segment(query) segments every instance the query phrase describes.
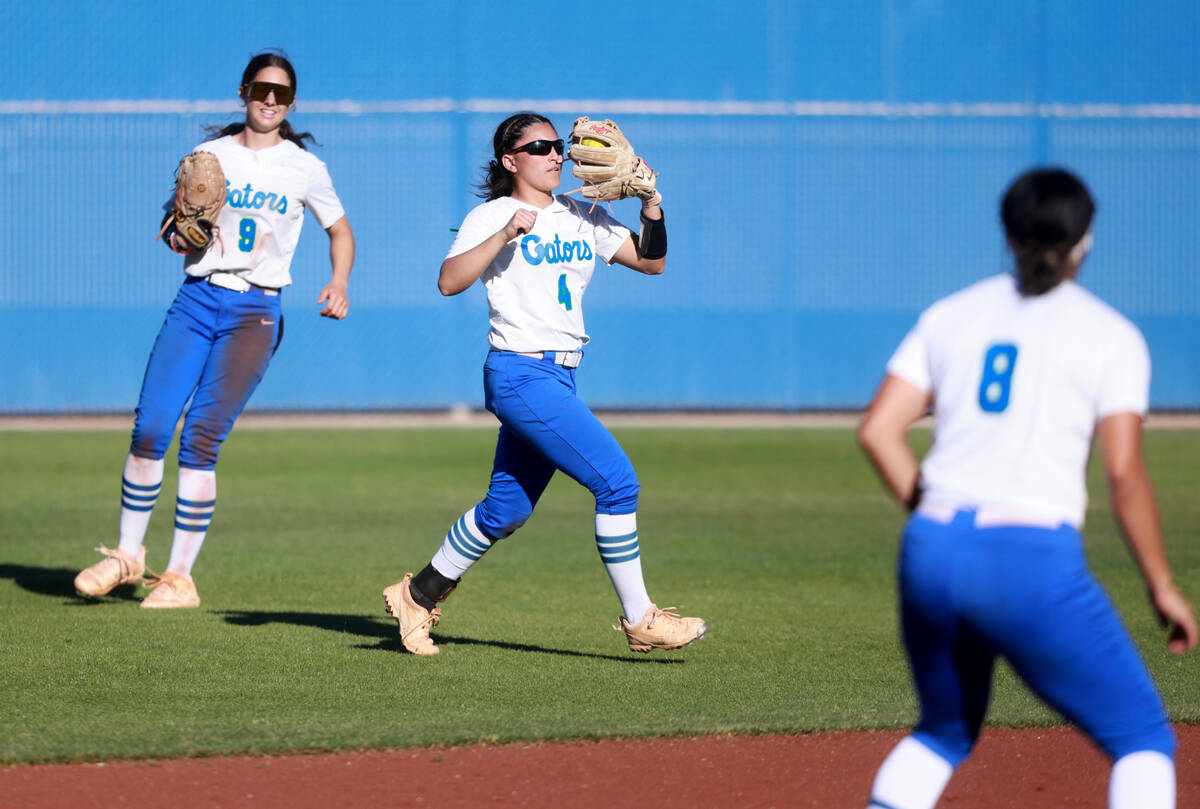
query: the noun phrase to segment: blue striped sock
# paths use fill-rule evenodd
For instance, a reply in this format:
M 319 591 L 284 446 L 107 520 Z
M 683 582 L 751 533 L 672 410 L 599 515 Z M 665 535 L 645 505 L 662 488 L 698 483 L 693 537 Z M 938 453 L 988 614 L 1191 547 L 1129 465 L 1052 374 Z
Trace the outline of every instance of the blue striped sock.
M 214 513 L 216 500 L 200 501 L 194 501 L 178 498 L 175 513 L 175 529 L 194 532 L 207 532 Z
M 161 480 L 155 485 L 137 485 L 130 482 L 127 478 L 122 477 L 122 497 L 121 502 L 122 508 L 140 512 L 149 512 L 154 508 L 162 486 Z
M 608 565 L 631 561 L 640 558 L 640 551 L 637 531 L 617 536 L 602 536 L 597 534 L 595 538 L 600 557 L 604 564 Z
M 458 579 L 492 547 L 492 543 L 477 527 L 474 517 L 475 508 L 472 508 L 460 517 L 451 527 L 447 533 L 441 546 L 431 561 L 434 568 L 441 574 L 451 579 Z
M 626 619 L 634 624 L 639 623 L 652 603 L 647 593 L 643 577 L 636 520 L 636 513 L 617 515 L 597 513 L 595 519 L 595 540 L 599 554 L 619 599 Z
M 175 513 L 174 534 L 167 572 L 190 575 L 194 564 L 205 539 L 215 511 L 216 497 L 215 471 L 180 467 L 179 480 Z
M 126 457 L 122 473 L 121 502 L 119 525 L 119 548 L 129 555 L 136 558 L 141 551 L 144 537 L 162 486 L 163 474 L 163 460 L 137 457 L 131 454 Z

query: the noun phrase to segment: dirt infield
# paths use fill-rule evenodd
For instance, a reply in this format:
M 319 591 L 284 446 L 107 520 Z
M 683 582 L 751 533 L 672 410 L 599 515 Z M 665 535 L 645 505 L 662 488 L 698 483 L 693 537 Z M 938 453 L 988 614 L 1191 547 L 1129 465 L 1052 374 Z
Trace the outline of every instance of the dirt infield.
M 576 809 L 719 807 L 733 809 L 768 807 L 865 807 L 874 771 L 902 734 L 897 731 L 798 735 L 732 736 L 583 743 L 552 743 L 311 755 L 0 768 L 0 806 L 27 809 L 105 809 L 162 804 L 177 809 L 325 809 L 329 806 L 452 809 L 482 807 L 562 807 Z M 938 809 L 1104 809 L 1109 762 L 1075 731 L 1060 728 L 1025 730 L 987 729 L 974 755 L 954 774 Z M 1200 807 L 1200 726 L 1177 726 L 1178 807 Z

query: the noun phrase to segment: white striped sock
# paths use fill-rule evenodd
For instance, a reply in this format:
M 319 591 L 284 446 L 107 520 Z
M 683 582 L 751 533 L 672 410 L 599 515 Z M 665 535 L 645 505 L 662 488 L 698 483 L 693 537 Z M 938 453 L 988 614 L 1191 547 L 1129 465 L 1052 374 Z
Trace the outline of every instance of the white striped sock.
M 205 538 L 215 510 L 216 496 L 215 470 L 199 470 L 181 467 L 179 471 L 179 479 L 174 536 L 167 571 L 189 576 Z
M 119 530 L 119 549 L 136 558 L 143 543 L 153 509 L 161 490 L 164 464 L 161 459 L 156 460 L 141 458 L 129 454 L 124 462 Z
M 622 606 L 626 619 L 635 624 L 641 620 L 652 603 L 646 590 L 641 564 L 637 528 L 636 513 L 617 515 L 596 513 L 595 518 L 595 538 L 599 554 Z
M 484 536 L 475 523 L 473 507 L 455 522 L 447 533 L 441 546 L 431 561 L 434 569 L 444 576 L 458 580 L 473 565 L 481 558 L 492 545 L 491 541 Z

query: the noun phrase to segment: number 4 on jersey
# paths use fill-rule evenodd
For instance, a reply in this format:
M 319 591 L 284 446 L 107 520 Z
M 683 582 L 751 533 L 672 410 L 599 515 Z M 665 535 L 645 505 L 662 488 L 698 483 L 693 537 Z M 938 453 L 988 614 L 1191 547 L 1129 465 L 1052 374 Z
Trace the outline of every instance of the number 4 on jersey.
M 978 396 L 979 406 L 985 413 L 1001 413 L 1008 407 L 1012 381 L 1018 350 L 1016 346 L 1011 344 L 996 344 L 989 347 L 984 358 L 983 369 Z
M 564 306 L 567 311 L 572 310 L 572 299 L 566 281 L 567 278 L 566 273 L 560 275 L 558 282 L 558 302 Z

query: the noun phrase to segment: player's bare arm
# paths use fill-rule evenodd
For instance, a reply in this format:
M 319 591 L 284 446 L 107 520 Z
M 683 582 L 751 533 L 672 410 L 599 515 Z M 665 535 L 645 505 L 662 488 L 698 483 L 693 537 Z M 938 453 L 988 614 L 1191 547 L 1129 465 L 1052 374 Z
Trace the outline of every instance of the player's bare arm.
M 858 429 L 857 435 L 859 443 L 886 487 L 900 502 L 908 505 L 910 509 L 916 506 L 919 464 L 906 439 L 910 427 L 923 416 L 931 403 L 931 395 L 905 380 L 889 374 L 883 380 Z
M 644 258 L 639 253 L 636 237 L 631 235 L 622 244 L 614 256 L 614 261 L 622 265 L 647 275 L 656 275 L 661 274 L 665 271 L 666 256 L 655 259 Z M 661 210 L 658 216 L 661 220 Z
M 348 313 L 349 304 L 347 294 L 348 281 L 355 256 L 355 240 L 346 216 L 342 216 L 332 225 L 326 231 L 330 239 L 330 257 L 332 268 L 332 279 L 320 292 L 317 303 L 325 305 L 319 315 L 335 319 L 344 319 Z
M 439 291 L 445 296 L 456 295 L 468 289 L 483 273 L 507 243 L 532 229 L 537 217 L 537 211 L 530 209 L 521 209 L 516 211 L 503 228 L 480 244 L 469 250 L 445 260 L 441 266 L 438 284 Z
M 1145 465 L 1141 445 L 1141 417 L 1134 413 L 1118 413 L 1099 421 L 1098 430 L 1113 511 L 1128 546 L 1148 587 L 1150 601 L 1160 621 L 1169 630 L 1168 651 L 1178 656 L 1197 647 L 1198 632 L 1196 619 L 1192 607 L 1176 586 L 1165 554 L 1160 521 L 1152 486 Z

